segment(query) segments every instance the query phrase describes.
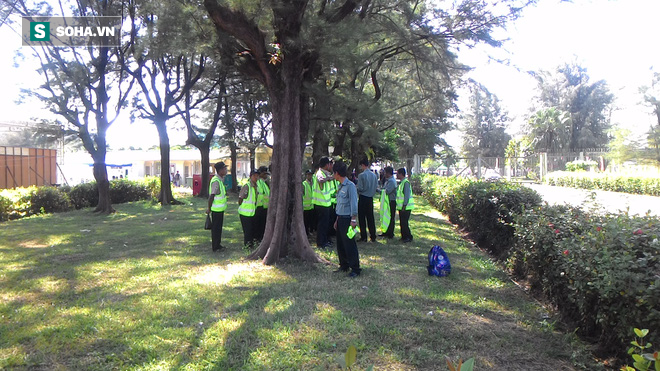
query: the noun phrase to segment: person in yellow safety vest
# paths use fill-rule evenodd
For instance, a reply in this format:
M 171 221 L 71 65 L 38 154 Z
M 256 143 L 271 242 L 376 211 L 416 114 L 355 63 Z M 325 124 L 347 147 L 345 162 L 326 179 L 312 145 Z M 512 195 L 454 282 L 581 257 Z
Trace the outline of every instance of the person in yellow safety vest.
M 262 240 L 264 235 L 266 225 L 267 211 L 269 206 L 270 190 L 267 180 L 270 173 L 268 167 L 262 166 L 258 168 L 260 178 L 257 181 L 257 206 L 255 218 L 256 224 L 254 235 L 257 240 Z
M 253 170 L 250 174 L 249 182 L 245 186 L 241 188 L 238 201 L 239 205 L 238 211 L 244 235 L 244 245 L 252 249 L 255 245 L 255 228 L 256 224 L 255 221 L 257 198 L 257 183 L 259 179 L 259 171 Z
M 397 177 L 400 181 L 397 191 L 396 200 L 396 207 L 399 212 L 399 218 L 401 234 L 401 241 L 405 243 L 412 242 L 413 238 L 409 225 L 409 221 L 411 212 L 414 208 L 414 202 L 411 185 L 409 181 L 406 177 L 406 168 L 399 168 L 397 171 Z
M 382 189 L 381 202 L 381 230 L 385 229 L 380 236 L 390 239 L 394 238 L 394 230 L 396 207 L 396 198 L 397 184 L 393 174 L 394 170 L 391 166 L 384 167 L 384 184 Z
M 328 230 L 328 239 L 332 244 L 332 240 L 330 237 L 336 236 L 336 230 L 334 226 L 334 221 L 336 217 L 337 193 L 339 185 L 338 181 L 333 179 L 333 180 L 328 182 L 330 197 L 331 203 L 330 214 L 329 218 L 330 224 Z
M 330 227 L 331 196 L 329 183 L 330 181 L 334 181 L 333 173 L 331 172 L 333 164 L 331 158 L 324 157 L 319 160 L 319 169 L 313 178 L 312 197 L 312 201 L 314 208 L 317 221 L 317 247 L 323 249 L 331 246 L 332 244 L 328 237 L 328 231 Z
M 227 168 L 224 162 L 219 162 L 214 165 L 216 173 L 211 180 L 209 187 L 209 196 L 206 214 L 211 214 L 212 226 L 211 232 L 212 236 L 212 251 L 218 251 L 226 249 L 221 244 L 222 230 L 223 226 L 224 212 L 227 207 L 227 195 L 223 180 L 227 173 Z
M 306 233 L 311 233 L 314 229 L 314 206 L 312 201 L 313 197 L 312 193 L 313 179 L 313 174 L 311 170 L 307 170 L 305 173 L 305 179 L 302 183 L 303 193 L 303 217 Z

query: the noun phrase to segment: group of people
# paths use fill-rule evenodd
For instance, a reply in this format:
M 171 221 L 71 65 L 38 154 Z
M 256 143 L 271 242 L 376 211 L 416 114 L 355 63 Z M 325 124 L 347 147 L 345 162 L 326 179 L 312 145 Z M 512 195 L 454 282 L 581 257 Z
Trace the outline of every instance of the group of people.
M 302 186 L 303 192 L 303 208 L 305 228 L 308 234 L 316 231 L 316 246 L 321 249 L 329 248 L 333 245 L 332 236 L 336 237 L 339 262 L 338 272 L 349 272 L 349 277 L 357 277 L 361 272 L 358 249 L 354 236 L 359 220 L 360 242 L 375 242 L 377 237 L 374 214 L 374 198 L 378 191 L 378 176 L 370 170 L 370 163 L 364 158 L 359 165 L 361 171 L 357 178 L 357 185 L 352 181 L 346 164 L 341 161 L 333 162 L 329 157 L 324 157 L 319 160 L 316 172 L 306 171 Z M 398 185 L 394 177 L 394 169 L 389 166 L 384 168 L 385 180 L 381 190 L 381 236 L 390 239 L 394 238 L 395 212 L 399 210 L 399 215 L 402 243 L 412 242 L 413 238 L 409 225 L 409 218 L 414 205 L 411 186 L 406 176 L 405 168 L 397 169 L 396 178 L 401 181 Z M 267 181 L 269 169 L 264 166 L 250 172 L 249 181 L 240 191 L 238 211 L 244 234 L 244 244 L 252 247 L 263 238 L 270 195 L 270 189 Z M 223 217 L 227 204 L 227 195 L 222 180 L 227 173 L 227 167 L 222 161 L 214 165 L 216 172 L 210 184 L 207 214 L 211 213 L 212 227 L 212 250 L 216 251 L 224 249 L 221 243 Z
M 259 169 L 251 171 L 248 183 L 240 191 L 238 201 L 239 205 L 238 212 L 244 234 L 244 245 L 254 247 L 259 240 L 263 239 L 270 196 L 270 188 L 266 180 L 270 174 L 268 167 L 262 165 Z M 225 249 L 221 242 L 224 213 L 227 207 L 227 195 L 223 180 L 227 173 L 227 165 L 223 162 L 219 162 L 214 165 L 216 174 L 212 178 L 210 183 L 208 205 L 206 213 L 211 215 L 212 227 L 212 248 L 213 252 Z

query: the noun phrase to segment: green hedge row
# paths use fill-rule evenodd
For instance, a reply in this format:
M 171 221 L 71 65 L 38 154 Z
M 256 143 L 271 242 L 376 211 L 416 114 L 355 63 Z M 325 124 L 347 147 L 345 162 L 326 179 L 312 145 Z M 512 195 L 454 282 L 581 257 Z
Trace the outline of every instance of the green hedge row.
M 660 196 L 660 178 L 637 177 L 605 175 L 597 173 L 575 172 L 560 172 L 549 173 L 544 180 L 545 183 L 551 185 L 593 190 L 602 190 L 656 196 Z
M 514 229 L 512 225 L 513 217 L 524 210 L 541 204 L 541 198 L 535 191 L 519 185 L 506 182 L 493 182 L 473 181 L 461 178 L 427 175 L 418 178 L 413 182 L 418 184 L 423 196 L 429 203 L 448 216 L 449 221 L 460 226 L 469 233 L 471 238 L 481 246 L 487 249 L 498 258 L 506 254 L 513 241 Z
M 487 183 L 426 176 L 415 179 L 422 194 L 430 203 L 449 216 L 450 220 L 462 227 L 483 247 L 490 249 L 499 260 L 504 261 L 516 277 L 528 279 L 533 290 L 542 294 L 557 307 L 563 317 L 577 328 L 579 333 L 597 342 L 604 352 L 619 353 L 626 350 L 633 328 L 660 328 L 660 219 L 648 217 L 630 217 L 624 214 L 593 214 L 573 207 L 541 205 L 540 197 L 535 192 L 502 182 Z M 660 333 L 655 331 L 651 342 L 660 343 Z
M 597 341 L 602 351 L 620 352 L 625 350 L 634 328 L 659 329 L 660 323 L 660 219 L 649 217 L 631 217 L 624 214 L 592 214 L 573 207 L 563 206 L 547 206 L 527 210 L 516 217 L 514 222 L 516 239 L 509 253 L 508 263 L 515 275 L 520 278 L 527 278 L 532 288 L 553 302 L 565 318 L 578 328 L 578 333 Z M 660 343 L 660 334 L 654 330 L 655 339 L 648 339 L 655 344 Z
M 96 182 L 90 182 L 77 185 L 72 187 L 64 186 L 58 188 L 49 186 L 20 188 L 0 191 L 0 221 L 11 220 L 38 214 L 60 212 L 89 207 L 95 207 L 98 203 L 98 188 Z M 152 199 L 157 199 L 160 191 L 160 182 L 157 176 L 138 181 L 120 179 L 110 181 L 110 197 L 113 204 Z

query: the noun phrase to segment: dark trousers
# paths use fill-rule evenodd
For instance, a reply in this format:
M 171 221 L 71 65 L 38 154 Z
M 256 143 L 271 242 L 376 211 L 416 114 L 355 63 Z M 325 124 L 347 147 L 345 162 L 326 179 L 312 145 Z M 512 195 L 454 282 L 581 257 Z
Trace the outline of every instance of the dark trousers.
M 324 247 L 328 242 L 328 235 L 330 212 L 331 208 L 318 205 L 315 205 L 315 211 L 317 219 L 317 247 Z
M 222 230 L 223 226 L 224 212 L 219 212 L 211 211 L 212 227 L 211 233 L 212 237 L 212 251 L 216 251 L 222 248 L 221 244 Z
M 348 238 L 347 233 L 350 226 L 350 216 L 339 216 L 337 220 L 337 250 L 340 268 L 341 269 L 346 270 L 351 269 L 353 272 L 360 273 L 361 270 L 359 260 L 359 255 L 357 245 L 354 239 Z
M 373 197 L 369 197 L 361 195 L 360 194 L 358 202 L 358 212 L 359 224 L 361 235 L 361 240 L 366 242 L 367 238 L 367 231 L 366 227 L 368 226 L 371 240 L 376 240 L 376 230 L 374 218 L 373 207 Z
M 254 238 L 260 242 L 263 238 L 266 226 L 267 212 L 268 209 L 260 206 L 256 208 L 254 219 L 255 218 L 254 234 Z
M 387 237 L 392 238 L 394 237 L 394 230 L 396 211 L 396 201 L 391 200 L 389 201 L 390 205 L 390 223 L 388 228 L 384 235 Z
M 336 204 L 332 202 L 330 209 L 328 221 L 329 219 L 329 222 L 327 235 L 328 237 L 328 241 L 332 242 L 331 241 L 330 237 L 336 235 L 336 231 L 334 227 L 334 224 L 337 216 L 336 213 Z
M 254 234 L 256 225 L 255 220 L 255 216 L 249 216 L 239 215 L 241 223 L 243 229 L 244 239 L 244 245 L 246 246 L 255 247 L 256 239 Z
M 413 238 L 411 231 L 409 227 L 409 221 L 411 214 L 411 210 L 400 210 L 399 213 L 399 219 L 402 239 L 407 240 L 412 240 Z
M 306 232 L 307 233 L 311 233 L 316 227 L 314 224 L 314 219 L 315 213 L 314 209 L 310 209 L 312 210 L 303 210 L 304 224 Z

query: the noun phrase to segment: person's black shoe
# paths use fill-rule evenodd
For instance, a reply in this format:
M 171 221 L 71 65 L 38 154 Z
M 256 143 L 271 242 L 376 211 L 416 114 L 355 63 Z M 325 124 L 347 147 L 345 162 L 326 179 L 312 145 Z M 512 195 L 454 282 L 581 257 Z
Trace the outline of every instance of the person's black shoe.
M 358 242 L 367 242 L 367 241 L 366 237 L 365 239 L 359 239 Z
M 384 237 L 387 235 L 383 233 L 380 234 L 378 234 L 378 237 Z
M 403 239 L 402 242 L 405 243 L 409 243 L 413 241 L 413 240 L 409 238 L 407 239 Z
M 376 237 L 372 237 L 370 241 L 372 242 L 376 242 L 377 241 Z
M 349 275 L 350 278 L 355 278 L 359 276 L 361 274 L 358 272 L 352 271 Z
M 341 268 L 341 267 L 333 271 L 333 273 L 337 273 L 346 272 L 348 271 L 348 268 Z
M 213 248 L 212 250 L 213 252 L 222 251 L 226 249 L 224 246 L 221 245 L 217 248 Z

